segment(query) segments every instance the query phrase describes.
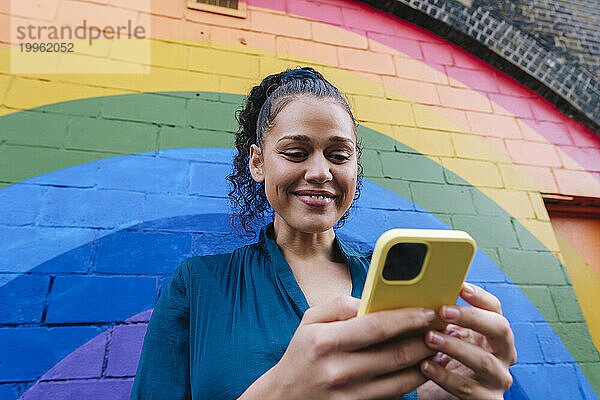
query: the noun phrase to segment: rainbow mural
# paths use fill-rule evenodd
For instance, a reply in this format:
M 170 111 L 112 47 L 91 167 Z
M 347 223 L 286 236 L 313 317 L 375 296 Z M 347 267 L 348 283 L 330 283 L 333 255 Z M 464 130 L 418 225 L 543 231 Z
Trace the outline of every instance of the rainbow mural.
M 472 235 L 480 246 L 467 279 L 498 295 L 514 331 L 519 359 L 511 370 L 515 382 L 505 399 L 597 399 L 600 392 L 600 290 L 600 266 L 588 259 L 568 239 L 554 231 L 540 193 L 600 197 L 600 138 L 518 83 L 460 49 L 410 23 L 352 1 L 248 0 L 248 18 L 236 18 L 189 9 L 178 3 L 144 5 L 116 0 L 107 5 L 61 0 L 45 7 L 55 7 L 56 24 L 94 13 L 100 18 L 133 18 L 150 26 L 151 37 L 136 41 L 124 39 L 98 42 L 72 57 L 56 55 L 49 73 L 18 73 L 11 69 L 9 40 L 0 42 L 0 203 L 0 305 L 0 398 L 119 398 L 129 397 L 147 323 L 160 289 L 178 263 L 189 256 L 229 251 L 246 243 L 230 231 L 226 181 L 233 155 L 234 114 L 249 89 L 266 75 L 291 66 L 309 65 L 319 70 L 348 94 L 359 120 L 366 184 L 353 216 L 338 234 L 359 248 L 370 249 L 381 232 L 395 227 L 461 229 Z M 19 20 L 43 20 L 40 10 L 10 9 L 1 14 Z M 85 73 L 86 67 L 102 63 L 110 73 Z M 144 65 L 146 73 L 126 73 L 130 65 Z

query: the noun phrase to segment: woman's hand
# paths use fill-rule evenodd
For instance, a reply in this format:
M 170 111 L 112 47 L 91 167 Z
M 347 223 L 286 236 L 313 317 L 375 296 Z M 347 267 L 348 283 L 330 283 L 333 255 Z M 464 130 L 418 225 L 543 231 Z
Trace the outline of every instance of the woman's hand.
M 425 345 L 422 333 L 401 339 L 396 336 L 427 328 L 435 317 L 434 311 L 414 308 L 378 312 L 355 318 L 360 301 L 347 295 L 336 299 L 329 303 L 311 308 L 306 311 L 302 320 L 280 362 L 255 382 L 241 398 L 261 398 L 312 399 L 372 399 L 399 398 L 427 381 L 419 371 L 419 362 L 436 353 Z
M 440 311 L 440 316 L 448 325 L 445 333 L 429 331 L 426 335 L 426 343 L 433 350 L 440 352 L 431 360 L 426 360 L 421 363 L 421 371 L 430 381 L 420 387 L 418 392 L 420 399 L 453 399 L 457 397 L 461 399 L 503 399 L 503 393 L 510 388 L 512 381 L 508 368 L 516 362 L 516 352 L 513 333 L 507 320 L 503 317 L 499 300 L 493 295 L 474 285 L 464 284 L 460 296 L 472 306 L 444 306 Z

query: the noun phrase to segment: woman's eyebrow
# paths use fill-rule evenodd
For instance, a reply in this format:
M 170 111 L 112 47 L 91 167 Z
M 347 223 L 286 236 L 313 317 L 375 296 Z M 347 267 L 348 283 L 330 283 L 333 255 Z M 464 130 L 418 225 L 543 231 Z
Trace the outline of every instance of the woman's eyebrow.
M 334 136 L 329 138 L 329 141 L 336 142 L 348 142 L 352 144 L 354 144 L 354 142 L 353 140 L 346 137 L 336 136 Z
M 284 140 L 293 140 L 305 142 L 310 142 L 310 138 L 308 136 L 304 135 L 286 135 L 288 136 L 284 136 L 278 140 L 278 142 Z
M 284 140 L 294 140 L 304 142 L 310 142 L 311 140 L 308 136 L 304 135 L 286 135 L 279 139 L 278 142 Z M 330 143 L 331 142 L 348 142 L 353 144 L 354 142 L 353 140 L 345 137 L 339 136 L 334 136 L 329 138 Z

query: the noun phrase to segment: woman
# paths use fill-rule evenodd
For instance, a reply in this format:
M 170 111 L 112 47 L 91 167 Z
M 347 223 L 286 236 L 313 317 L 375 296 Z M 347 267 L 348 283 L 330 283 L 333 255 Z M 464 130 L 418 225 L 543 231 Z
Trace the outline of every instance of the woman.
M 322 75 L 310 68 L 300 68 L 269 76 L 252 90 L 239 117 L 241 128 L 236 140 L 237 154 L 234 165 L 232 198 L 242 227 L 250 231 L 253 222 L 273 210 L 273 222 L 261 228 L 259 241 L 224 255 L 197 257 L 186 260 L 174 272 L 159 298 L 148 328 L 131 398 L 160 399 L 208 398 L 213 399 L 338 399 L 416 398 L 423 399 L 500 399 L 513 381 L 507 369 L 516 359 L 513 335 L 495 297 L 474 285 L 464 285 L 460 296 L 475 307 L 443 307 L 438 313 L 449 324 L 446 333 L 428 331 L 424 336 L 409 333 L 429 326 L 437 311 L 414 308 L 386 311 L 355 318 L 371 254 L 352 249 L 336 236 L 333 227 L 343 223 L 357 193 L 360 151 L 354 118 L 346 100 Z

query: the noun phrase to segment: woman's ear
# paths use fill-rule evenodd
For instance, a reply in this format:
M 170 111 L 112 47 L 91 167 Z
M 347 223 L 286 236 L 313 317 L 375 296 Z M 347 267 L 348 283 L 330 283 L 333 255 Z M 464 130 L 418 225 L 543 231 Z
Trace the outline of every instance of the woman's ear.
M 250 148 L 249 159 L 249 165 L 250 173 L 252 177 L 256 182 L 260 183 L 264 182 L 264 161 L 262 152 L 260 148 L 256 145 L 252 144 Z

